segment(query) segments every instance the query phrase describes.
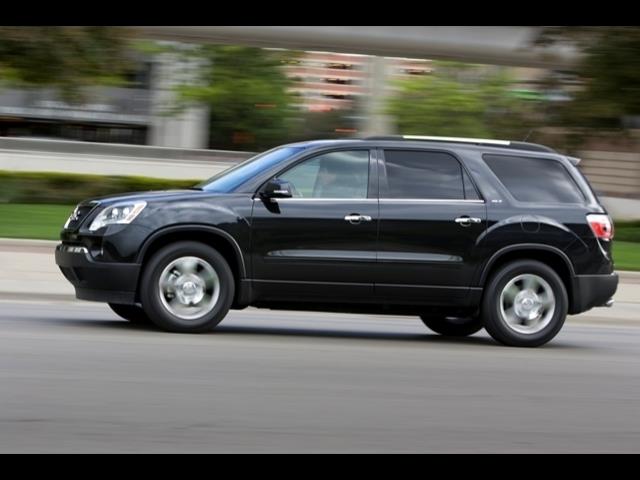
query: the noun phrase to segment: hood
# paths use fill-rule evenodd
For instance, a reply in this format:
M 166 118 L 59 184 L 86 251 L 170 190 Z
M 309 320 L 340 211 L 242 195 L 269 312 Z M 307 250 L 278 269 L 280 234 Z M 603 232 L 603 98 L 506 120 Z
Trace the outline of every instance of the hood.
M 103 206 L 111 205 L 116 203 L 132 201 L 145 201 L 149 202 L 183 198 L 186 199 L 193 198 L 204 194 L 203 190 L 195 189 L 184 189 L 182 190 L 164 190 L 158 191 L 130 192 L 110 195 L 92 198 L 82 202 L 82 204 L 97 203 Z

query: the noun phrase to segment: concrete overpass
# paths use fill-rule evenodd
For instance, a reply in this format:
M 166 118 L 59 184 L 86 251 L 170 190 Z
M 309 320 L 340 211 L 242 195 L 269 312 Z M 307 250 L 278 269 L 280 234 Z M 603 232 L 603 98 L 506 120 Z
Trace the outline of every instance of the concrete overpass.
M 264 47 L 341 52 L 380 56 L 459 60 L 463 62 L 543 68 L 563 68 L 573 65 L 579 58 L 574 50 L 566 46 L 534 47 L 533 42 L 539 34 L 542 27 L 518 26 L 185 26 L 134 27 L 139 35 L 146 38 L 201 43 L 240 44 Z
M 386 57 L 402 57 L 455 60 L 470 63 L 540 68 L 568 68 L 578 60 L 576 51 L 566 46 L 542 47 L 534 44 L 543 27 L 513 26 L 264 26 L 145 26 L 133 27 L 134 33 L 143 38 L 191 43 L 208 43 L 246 45 L 261 47 L 324 51 L 343 53 L 371 55 L 368 86 L 370 92 L 366 97 L 360 129 L 360 134 L 378 134 L 393 133 L 390 119 L 381 113 L 387 93 L 386 86 Z M 184 121 L 166 120 L 167 128 L 155 129 L 159 132 L 196 132 L 197 122 L 187 122 L 188 128 L 180 128 Z M 156 139 L 155 143 L 163 142 L 164 134 Z

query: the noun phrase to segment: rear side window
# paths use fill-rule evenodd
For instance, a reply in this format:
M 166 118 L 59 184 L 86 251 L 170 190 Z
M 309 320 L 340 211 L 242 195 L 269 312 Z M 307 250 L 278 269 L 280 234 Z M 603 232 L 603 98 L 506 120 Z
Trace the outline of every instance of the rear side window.
M 565 167 L 559 162 L 554 160 L 503 155 L 483 155 L 484 160 L 516 200 L 524 202 L 553 203 L 584 203 L 585 198 Z
M 381 189 L 381 198 L 428 199 L 465 199 L 465 188 L 469 191 L 468 198 L 478 198 L 470 180 L 463 177 L 463 170 L 458 160 L 449 154 L 438 152 L 390 150 L 384 150 L 387 187 Z

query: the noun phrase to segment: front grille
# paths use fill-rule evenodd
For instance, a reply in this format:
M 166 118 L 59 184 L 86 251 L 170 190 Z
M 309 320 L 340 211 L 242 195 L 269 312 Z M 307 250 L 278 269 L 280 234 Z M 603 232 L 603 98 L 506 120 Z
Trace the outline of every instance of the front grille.
M 88 204 L 82 204 L 78 205 L 70 217 L 70 220 L 66 228 L 68 230 L 77 230 L 82 224 L 87 217 L 91 212 L 97 205 L 97 203 L 90 203 Z

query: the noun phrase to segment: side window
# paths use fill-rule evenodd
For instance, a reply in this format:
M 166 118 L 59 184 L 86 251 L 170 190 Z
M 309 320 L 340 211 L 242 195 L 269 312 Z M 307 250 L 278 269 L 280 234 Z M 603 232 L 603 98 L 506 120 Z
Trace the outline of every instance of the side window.
M 583 195 L 565 167 L 560 162 L 549 159 L 533 158 L 502 155 L 483 155 L 484 160 L 493 172 L 516 199 L 523 202 L 558 203 L 583 203 L 585 199 Z
M 369 180 L 369 151 L 363 150 L 355 150 L 353 151 L 339 151 L 323 154 L 304 161 L 278 176 L 281 179 L 291 183 L 294 197 L 303 198 L 366 198 Z
M 384 150 L 387 185 L 381 192 L 381 198 L 430 199 L 465 199 L 465 189 L 475 192 L 470 180 L 463 180 L 463 170 L 457 159 L 448 154 L 439 152 L 418 151 Z

